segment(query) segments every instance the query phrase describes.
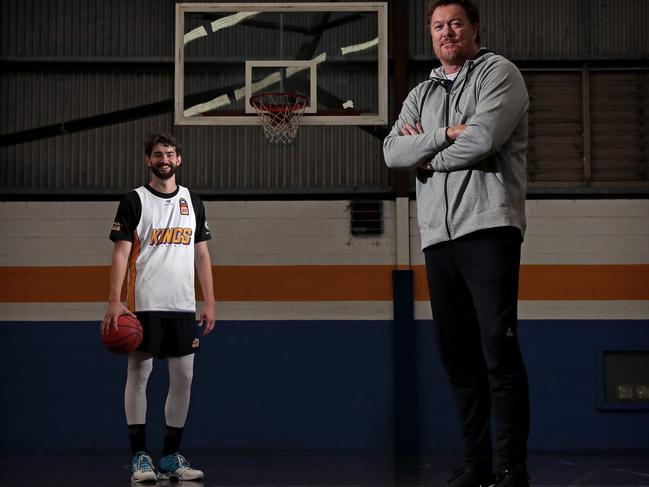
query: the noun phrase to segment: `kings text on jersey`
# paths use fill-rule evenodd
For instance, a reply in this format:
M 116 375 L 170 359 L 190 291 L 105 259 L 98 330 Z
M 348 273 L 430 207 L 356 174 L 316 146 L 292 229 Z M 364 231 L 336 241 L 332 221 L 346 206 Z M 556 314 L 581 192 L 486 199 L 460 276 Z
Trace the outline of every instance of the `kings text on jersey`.
M 176 227 L 172 228 L 157 228 L 153 229 L 149 243 L 150 246 L 173 244 L 189 245 L 191 242 L 192 230 L 191 228 Z

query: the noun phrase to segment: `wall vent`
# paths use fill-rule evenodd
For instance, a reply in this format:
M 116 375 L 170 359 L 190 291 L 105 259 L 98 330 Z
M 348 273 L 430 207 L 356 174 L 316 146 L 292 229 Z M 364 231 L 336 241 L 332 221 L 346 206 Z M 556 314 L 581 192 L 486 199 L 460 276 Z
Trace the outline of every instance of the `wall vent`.
M 351 231 L 352 235 L 375 235 L 383 233 L 383 201 L 351 201 L 350 205 L 351 221 Z

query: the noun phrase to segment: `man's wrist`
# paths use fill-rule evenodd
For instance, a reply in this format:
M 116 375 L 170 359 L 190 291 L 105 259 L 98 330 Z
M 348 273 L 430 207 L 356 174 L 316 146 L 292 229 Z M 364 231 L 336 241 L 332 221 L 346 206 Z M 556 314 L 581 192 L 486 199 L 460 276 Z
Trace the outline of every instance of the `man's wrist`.
M 449 127 L 447 127 L 445 131 L 445 138 L 448 143 L 451 144 L 453 143 L 453 141 L 449 136 Z

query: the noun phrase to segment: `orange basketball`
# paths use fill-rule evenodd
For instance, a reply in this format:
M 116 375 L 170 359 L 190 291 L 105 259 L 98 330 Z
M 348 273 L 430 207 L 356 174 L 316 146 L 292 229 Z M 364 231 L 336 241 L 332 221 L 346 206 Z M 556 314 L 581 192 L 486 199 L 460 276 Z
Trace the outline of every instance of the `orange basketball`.
M 127 353 L 136 350 L 142 341 L 143 331 L 141 324 L 136 318 L 126 314 L 124 314 L 118 317 L 118 327 L 116 330 L 111 327 L 107 333 L 101 335 L 101 340 L 108 350 L 117 353 Z

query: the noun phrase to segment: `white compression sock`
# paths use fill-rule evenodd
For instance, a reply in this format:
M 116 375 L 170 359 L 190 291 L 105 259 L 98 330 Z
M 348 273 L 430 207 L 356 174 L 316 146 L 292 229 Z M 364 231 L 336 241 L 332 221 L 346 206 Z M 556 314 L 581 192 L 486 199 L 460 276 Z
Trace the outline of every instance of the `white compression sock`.
M 136 424 L 145 424 L 146 420 L 146 411 L 147 407 L 146 390 L 148 379 L 153 368 L 153 359 L 151 355 L 143 352 L 131 352 L 128 357 L 128 363 L 127 378 L 125 390 L 125 408 L 127 424 L 131 425 Z
M 194 354 L 190 354 L 182 357 L 168 357 L 169 376 L 170 384 L 165 406 L 165 413 L 166 425 L 175 428 L 183 428 L 186 420 L 189 407 L 192 381 L 193 377 Z

